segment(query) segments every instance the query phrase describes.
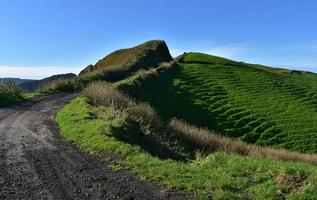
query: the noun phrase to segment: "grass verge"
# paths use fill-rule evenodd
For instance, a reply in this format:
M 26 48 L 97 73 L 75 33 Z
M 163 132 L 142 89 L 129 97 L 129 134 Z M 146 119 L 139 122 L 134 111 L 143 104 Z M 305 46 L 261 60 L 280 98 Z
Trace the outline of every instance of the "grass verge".
M 88 103 L 86 98 L 80 97 L 74 100 L 63 108 L 57 115 L 56 120 L 60 126 L 61 134 L 69 141 L 75 144 L 82 150 L 93 154 L 102 155 L 101 152 L 113 152 L 119 155 L 120 159 L 112 162 L 114 167 L 128 169 L 142 178 L 158 181 L 167 187 L 179 189 L 195 193 L 199 199 L 205 199 L 209 197 L 213 197 L 217 199 L 314 199 L 317 192 L 317 168 L 307 164 L 273 161 L 242 156 L 233 155 L 217 152 L 204 157 L 199 156 L 194 160 L 188 163 L 169 159 L 160 159 L 150 154 L 137 145 L 132 145 L 126 142 L 121 141 L 114 135 L 116 130 L 121 127 L 124 130 L 128 122 L 126 115 L 118 113 L 110 107 L 93 107 Z M 129 128 L 127 131 L 122 131 L 121 134 L 129 134 Z

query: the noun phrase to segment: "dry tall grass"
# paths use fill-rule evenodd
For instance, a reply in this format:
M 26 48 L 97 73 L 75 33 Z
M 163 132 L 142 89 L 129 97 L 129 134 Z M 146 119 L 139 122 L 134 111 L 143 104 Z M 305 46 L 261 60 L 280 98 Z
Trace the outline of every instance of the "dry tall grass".
M 158 77 L 160 74 L 165 72 L 175 67 L 175 61 L 170 61 L 172 62 L 164 62 L 160 63 L 160 64 L 157 68 L 153 68 L 148 70 L 141 70 L 136 73 L 138 77 L 136 80 L 137 80 L 143 83 L 143 82 L 155 77 Z
M 99 81 L 101 82 L 94 82 L 88 85 L 83 91 L 83 95 L 87 97 L 92 104 L 98 106 L 106 106 L 110 107 L 112 106 L 118 109 L 122 110 L 132 105 L 132 100 L 127 96 L 118 90 L 113 87 L 109 83 L 103 82 Z
M 157 114 L 154 110 L 149 104 L 145 103 L 137 103 L 131 99 L 131 98 L 112 86 L 111 84 L 104 82 L 94 82 L 87 86 L 83 91 L 83 95 L 87 97 L 92 104 L 98 106 L 102 106 L 113 107 L 121 111 L 126 113 L 130 118 L 139 124 L 141 129 L 143 133 L 148 134 L 161 130 L 162 124 Z
M 142 87 L 152 83 L 151 82 L 151 81 L 155 81 L 159 76 L 160 74 L 168 71 L 177 68 L 177 65 L 175 64 L 175 60 L 170 62 L 162 62 L 157 68 L 153 68 L 146 70 L 140 70 L 135 73 L 134 78 L 133 80 L 128 83 L 125 82 L 121 83 L 120 82 L 116 83 L 116 87 L 120 90 L 123 91 L 131 96 L 135 97 L 136 96 L 142 91 Z
M 149 104 L 145 103 L 138 103 L 140 104 L 135 104 L 127 109 L 127 112 L 131 118 L 135 121 L 139 123 L 142 130 L 145 134 L 157 133 L 163 130 L 163 124 L 157 114 L 154 110 Z
M 196 148 L 202 149 L 207 152 L 222 151 L 229 153 L 260 158 L 270 159 L 284 161 L 303 162 L 312 164 L 317 165 L 317 154 L 304 154 L 290 151 L 282 149 L 274 149 L 266 147 L 262 147 L 245 143 L 241 141 L 235 140 L 227 137 L 221 136 L 212 131 L 205 129 L 196 127 L 189 124 L 183 121 L 174 118 L 168 125 L 168 131 L 174 133 L 179 138 L 185 142 L 190 144 L 196 146 Z

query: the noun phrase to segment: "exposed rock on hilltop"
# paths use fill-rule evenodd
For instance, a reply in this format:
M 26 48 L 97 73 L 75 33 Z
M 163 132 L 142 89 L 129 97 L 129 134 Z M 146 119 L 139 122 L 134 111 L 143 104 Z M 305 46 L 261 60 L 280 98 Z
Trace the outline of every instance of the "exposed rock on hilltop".
M 171 61 L 172 59 L 168 48 L 165 42 L 161 40 L 152 40 L 139 45 L 132 48 L 123 49 L 115 51 L 104 58 L 100 60 L 94 65 L 90 65 L 83 70 L 80 75 L 88 74 L 91 72 L 101 71 L 102 70 L 109 67 L 122 66 L 133 69 L 134 68 L 142 68 L 155 67 L 161 62 Z

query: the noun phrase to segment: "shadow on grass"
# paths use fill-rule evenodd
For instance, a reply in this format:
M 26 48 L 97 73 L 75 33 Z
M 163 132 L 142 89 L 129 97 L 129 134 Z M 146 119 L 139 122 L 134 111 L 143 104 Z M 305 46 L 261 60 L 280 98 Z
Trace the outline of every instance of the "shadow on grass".
M 113 137 L 123 142 L 128 143 L 132 145 L 138 146 L 153 156 L 157 157 L 161 159 L 169 159 L 186 162 L 190 159 L 192 159 L 191 156 L 183 155 L 178 153 L 173 149 L 166 144 L 163 143 L 161 139 L 158 136 L 154 135 L 145 134 L 141 132 L 140 128 L 138 123 L 131 120 L 124 126 L 120 127 L 111 127 L 112 130 L 111 130 Z
M 191 94 L 179 85 L 174 84 L 174 80 L 179 78 L 179 72 L 180 68 L 175 68 L 175 69 L 162 74 L 161 74 L 160 78 L 152 79 L 148 82 L 144 83 L 138 93 L 129 94 L 140 101 L 148 102 L 154 107 L 160 117 L 167 123 L 171 118 L 175 117 L 186 121 L 197 126 L 202 127 L 206 127 L 211 129 L 220 131 L 217 125 L 216 119 L 212 116 L 210 112 L 194 102 Z

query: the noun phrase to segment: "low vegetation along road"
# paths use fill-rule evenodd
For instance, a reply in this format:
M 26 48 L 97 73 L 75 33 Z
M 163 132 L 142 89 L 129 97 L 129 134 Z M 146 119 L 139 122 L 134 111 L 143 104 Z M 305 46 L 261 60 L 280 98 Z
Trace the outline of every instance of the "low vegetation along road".
M 88 155 L 81 153 L 61 138 L 58 133 L 58 128 L 54 121 L 54 116 L 59 108 L 75 96 L 72 94 L 58 94 L 46 97 L 40 97 L 34 100 L 15 106 L 0 109 L 0 199 L 112 199 L 172 199 L 183 198 L 171 192 L 163 192 L 161 187 L 152 183 L 141 181 L 137 178 L 122 171 L 114 172 L 106 167 L 106 163 L 101 161 Z

